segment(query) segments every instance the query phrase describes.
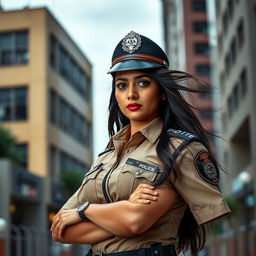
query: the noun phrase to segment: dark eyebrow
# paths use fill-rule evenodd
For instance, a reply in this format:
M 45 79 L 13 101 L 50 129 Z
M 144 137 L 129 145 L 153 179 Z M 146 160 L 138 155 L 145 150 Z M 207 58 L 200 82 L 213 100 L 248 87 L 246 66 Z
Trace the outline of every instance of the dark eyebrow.
M 135 77 L 135 79 L 139 79 L 143 77 L 151 78 L 147 75 L 143 74 L 144 75 L 139 75 Z M 127 81 L 127 79 L 125 78 L 118 78 L 114 81 L 122 80 L 120 81 Z
M 123 78 L 118 78 L 114 81 L 122 80 L 120 81 L 127 81 L 127 79 Z

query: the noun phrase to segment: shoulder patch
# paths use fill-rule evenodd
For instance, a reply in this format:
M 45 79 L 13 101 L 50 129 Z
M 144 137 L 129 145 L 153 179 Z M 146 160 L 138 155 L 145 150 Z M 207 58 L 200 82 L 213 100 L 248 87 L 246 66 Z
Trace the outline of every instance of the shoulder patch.
M 218 185 L 219 181 L 219 172 L 218 167 L 214 163 L 212 160 L 212 158 L 207 151 L 200 151 L 196 156 L 194 160 L 194 163 L 200 177 L 210 183 L 216 185 Z
M 99 154 L 98 153 L 98 157 L 106 153 L 114 150 L 114 148 L 106 148 L 104 151 Z

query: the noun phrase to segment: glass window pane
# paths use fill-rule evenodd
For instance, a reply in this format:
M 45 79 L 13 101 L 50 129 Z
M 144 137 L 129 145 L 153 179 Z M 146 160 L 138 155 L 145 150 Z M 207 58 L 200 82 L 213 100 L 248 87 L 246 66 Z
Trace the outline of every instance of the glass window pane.
M 0 33 L 0 50 L 9 50 L 11 47 L 11 33 Z
M 9 65 L 13 63 L 14 61 L 12 60 L 14 60 L 12 52 L 9 50 L 2 50 L 0 54 L 0 64 L 3 65 Z
M 210 65 L 208 64 L 198 64 L 200 65 L 196 65 L 196 72 L 199 74 L 209 76 L 210 74 Z
M 16 147 L 20 154 L 22 159 L 21 166 L 22 166 L 27 169 L 28 167 L 28 145 L 26 144 L 18 144 Z
M 206 4 L 205 0 L 193 0 L 192 5 L 193 11 L 200 12 L 206 12 Z
M 16 48 L 23 49 L 25 49 L 25 51 L 28 47 L 28 35 L 27 31 L 20 31 L 22 32 L 17 32 L 16 35 Z
M 57 122 L 57 97 L 55 92 L 51 90 L 50 93 L 50 103 L 49 110 L 50 116 L 50 120 L 52 124 L 56 124 Z
M 16 62 L 14 63 L 19 64 L 27 64 L 28 62 L 28 54 L 27 50 L 17 50 L 16 53 Z
M 0 120 L 4 121 L 5 120 L 11 120 L 11 104 L 10 89 L 0 89 Z
M 4 65 L 23 64 L 27 64 L 29 59 L 28 48 L 28 32 L 26 31 L 13 31 L 15 32 L 1 33 L 0 34 L 0 65 Z
M 18 120 L 23 120 L 27 119 L 27 88 L 15 88 L 15 119 Z
M 204 21 L 197 21 L 193 23 L 193 28 L 194 32 L 198 33 L 202 33 L 206 34 L 208 31 L 208 23 Z

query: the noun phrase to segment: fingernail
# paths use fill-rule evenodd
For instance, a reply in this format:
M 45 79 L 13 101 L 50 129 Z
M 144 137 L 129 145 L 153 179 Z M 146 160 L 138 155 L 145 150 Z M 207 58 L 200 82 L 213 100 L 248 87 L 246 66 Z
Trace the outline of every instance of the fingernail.
M 155 191 L 154 194 L 157 195 L 159 193 Z

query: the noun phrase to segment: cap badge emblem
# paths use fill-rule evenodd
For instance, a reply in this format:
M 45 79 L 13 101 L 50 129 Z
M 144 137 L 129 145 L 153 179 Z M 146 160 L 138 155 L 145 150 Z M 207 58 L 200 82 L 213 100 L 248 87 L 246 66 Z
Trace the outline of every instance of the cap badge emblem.
M 131 54 L 132 53 L 140 48 L 142 40 L 139 34 L 133 31 L 131 31 L 125 36 L 122 42 L 122 46 L 123 50 Z

